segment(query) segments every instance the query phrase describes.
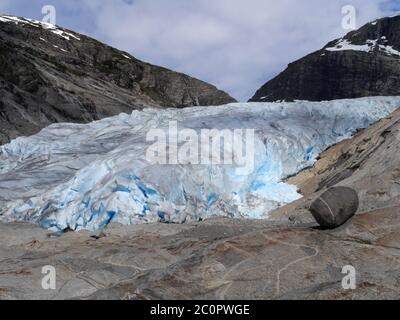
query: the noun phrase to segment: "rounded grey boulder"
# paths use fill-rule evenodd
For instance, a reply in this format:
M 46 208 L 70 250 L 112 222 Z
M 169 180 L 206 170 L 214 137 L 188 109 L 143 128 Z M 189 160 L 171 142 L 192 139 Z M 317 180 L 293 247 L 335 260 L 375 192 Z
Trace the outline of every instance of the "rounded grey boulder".
M 351 188 L 347 187 L 333 187 L 328 190 L 311 204 L 310 211 L 318 223 L 325 228 L 332 229 L 341 226 L 355 215 L 359 206 L 359 198 L 357 192 Z

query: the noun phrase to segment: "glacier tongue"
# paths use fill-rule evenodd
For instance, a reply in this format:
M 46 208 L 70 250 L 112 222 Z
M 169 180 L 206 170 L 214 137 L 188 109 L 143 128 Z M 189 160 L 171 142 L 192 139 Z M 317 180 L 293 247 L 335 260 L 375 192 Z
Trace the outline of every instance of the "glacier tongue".
M 323 102 L 265 103 L 253 103 L 231 104 L 225 106 L 159 110 L 147 109 L 86 124 L 55 124 L 30 137 L 21 137 L 0 148 L 0 221 L 31 221 L 51 230 L 84 229 L 95 230 L 103 227 L 112 221 L 127 224 L 145 223 L 158 221 L 180 223 L 217 216 L 252 218 L 265 218 L 271 210 L 300 198 L 295 186 L 283 183 L 282 179 L 312 165 L 320 152 L 332 145 L 352 136 L 357 129 L 364 128 L 394 111 L 400 103 L 400 97 L 373 97 L 357 99 Z M 250 175 L 238 175 L 234 165 L 162 165 L 149 163 L 145 155 L 149 144 L 146 140 L 146 135 L 151 128 L 167 128 L 171 121 L 177 121 L 180 128 L 190 128 L 199 131 L 204 128 L 227 129 L 255 129 L 255 169 Z

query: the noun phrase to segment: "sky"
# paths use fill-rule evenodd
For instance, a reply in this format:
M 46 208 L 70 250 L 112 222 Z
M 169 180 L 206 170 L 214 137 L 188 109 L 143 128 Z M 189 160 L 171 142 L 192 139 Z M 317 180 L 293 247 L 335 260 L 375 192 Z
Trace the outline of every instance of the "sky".
M 42 9 L 43 5 L 53 5 L 56 10 L 56 24 L 87 35 L 127 52 L 139 59 L 185 73 L 213 84 L 240 101 L 247 101 L 261 85 L 285 69 L 289 63 L 323 47 L 327 42 L 340 37 L 350 31 L 343 28 L 342 23 L 344 16 L 341 9 L 346 5 L 352 5 L 356 10 L 355 20 L 357 28 L 375 19 L 400 13 L 400 0 L 152 0 L 0 0 L 0 12 L 41 20 L 43 19 Z

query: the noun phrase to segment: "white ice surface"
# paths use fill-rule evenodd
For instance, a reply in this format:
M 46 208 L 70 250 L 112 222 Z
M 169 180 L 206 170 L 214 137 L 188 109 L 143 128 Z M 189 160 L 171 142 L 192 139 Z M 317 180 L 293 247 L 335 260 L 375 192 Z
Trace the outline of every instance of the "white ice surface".
M 319 153 L 328 147 L 353 135 L 357 129 L 363 128 L 393 112 L 400 104 L 400 97 L 376 97 L 350 100 L 341 100 L 325 102 L 261 103 L 230 104 L 225 106 L 162 110 L 148 109 L 118 116 L 87 124 L 54 124 L 34 136 L 18 138 L 0 148 L 0 221 L 32 221 L 52 230 L 75 229 L 100 229 L 112 221 L 127 224 L 134 224 L 160 221 L 182 223 L 214 216 L 253 218 L 265 218 L 271 210 L 300 198 L 296 187 L 281 182 L 283 178 L 297 173 L 304 168 L 312 165 Z M 167 128 L 171 120 L 178 120 L 179 128 L 256 129 L 256 160 L 254 173 L 247 176 L 238 176 L 233 165 L 152 165 L 146 160 L 145 152 L 150 144 L 144 140 L 148 130 L 154 128 Z

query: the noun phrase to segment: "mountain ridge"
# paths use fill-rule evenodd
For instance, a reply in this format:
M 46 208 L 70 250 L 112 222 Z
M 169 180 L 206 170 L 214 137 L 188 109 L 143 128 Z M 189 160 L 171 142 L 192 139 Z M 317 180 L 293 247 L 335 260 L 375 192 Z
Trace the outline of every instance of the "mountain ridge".
M 287 68 L 261 87 L 250 100 L 250 102 L 267 102 L 283 100 L 287 101 L 302 100 L 316 101 L 366 97 L 367 96 L 387 96 L 400 95 L 400 50 L 400 16 L 381 18 L 366 24 L 357 30 L 352 31 L 343 37 L 330 42 L 321 49 L 309 54 L 302 58 L 289 64 Z
M 46 23 L 12 16 L 0 15 L 0 144 L 6 143 L 19 136 L 33 134 L 52 123 L 63 122 L 73 122 L 84 123 L 146 107 L 183 107 L 203 105 L 219 105 L 236 101 L 231 97 L 214 86 L 181 73 L 176 72 L 141 61 L 127 53 L 114 48 L 84 35 Z

